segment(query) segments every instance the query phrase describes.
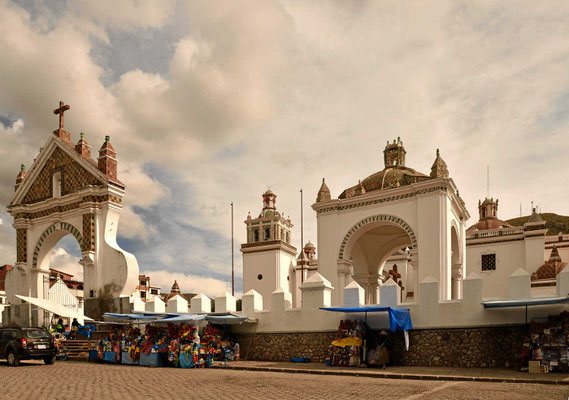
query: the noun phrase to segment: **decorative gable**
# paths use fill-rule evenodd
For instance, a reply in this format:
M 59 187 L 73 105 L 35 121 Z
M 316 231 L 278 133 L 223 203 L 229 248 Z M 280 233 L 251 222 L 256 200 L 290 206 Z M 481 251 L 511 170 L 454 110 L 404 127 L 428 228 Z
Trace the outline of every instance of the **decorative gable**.
M 21 203 L 24 204 L 31 204 L 45 200 L 53 197 L 53 178 L 54 174 L 60 173 L 61 185 L 61 196 L 73 193 L 80 189 L 90 185 L 95 186 L 103 186 L 103 182 L 95 176 L 89 172 L 75 160 L 63 151 L 60 147 L 56 147 L 29 188 Z

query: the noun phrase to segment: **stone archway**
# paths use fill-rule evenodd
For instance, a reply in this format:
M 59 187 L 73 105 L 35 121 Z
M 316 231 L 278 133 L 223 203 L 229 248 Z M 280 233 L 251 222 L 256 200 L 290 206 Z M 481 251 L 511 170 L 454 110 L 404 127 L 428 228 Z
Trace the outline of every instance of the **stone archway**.
M 62 119 L 60 126 L 48 140 L 28 172 L 22 167 L 16 181 L 15 193 L 7 209 L 13 218 L 13 225 L 16 230 L 17 256 L 15 267 L 8 275 L 6 281 L 6 291 L 10 305 L 8 314 L 2 317 L 11 323 L 43 325 L 40 314 L 31 312 L 27 304 L 21 304 L 16 294 L 47 299 L 47 291 L 44 284 L 44 277 L 49 275 L 49 253 L 64 236 L 71 235 L 76 239 L 81 249 L 84 281 L 85 315 L 98 319 L 105 311 L 118 311 L 121 304 L 120 297 L 129 296 L 136 288 L 138 280 L 138 265 L 135 257 L 121 249 L 116 242 L 117 227 L 126 186 L 117 179 L 117 163 L 116 154 L 107 135 L 96 161 L 91 158 L 91 148 L 82 136 L 75 146 L 70 141 L 70 134 L 63 130 Z
M 338 258 L 338 267 L 339 277 L 341 284 L 347 284 L 349 280 L 354 279 L 364 288 L 366 303 L 371 304 L 379 304 L 379 288 L 384 279 L 383 270 L 386 260 L 396 252 L 402 249 L 408 248 L 417 260 L 417 238 L 411 226 L 401 218 L 391 215 L 374 215 L 366 218 L 353 225 L 344 237 L 339 247 Z M 411 294 L 416 284 L 416 271 L 412 269 L 405 275 L 403 284 L 408 287 Z M 349 264 L 349 271 L 344 267 Z

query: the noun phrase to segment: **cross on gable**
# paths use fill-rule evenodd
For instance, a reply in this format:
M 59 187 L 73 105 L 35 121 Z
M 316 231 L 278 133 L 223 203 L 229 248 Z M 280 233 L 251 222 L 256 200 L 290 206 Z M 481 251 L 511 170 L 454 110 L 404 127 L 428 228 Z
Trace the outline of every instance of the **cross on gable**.
M 60 101 L 59 104 L 59 108 L 58 108 L 54 110 L 54 114 L 59 115 L 59 130 L 63 130 L 64 126 L 64 112 L 70 109 L 70 105 L 65 105 L 63 101 Z

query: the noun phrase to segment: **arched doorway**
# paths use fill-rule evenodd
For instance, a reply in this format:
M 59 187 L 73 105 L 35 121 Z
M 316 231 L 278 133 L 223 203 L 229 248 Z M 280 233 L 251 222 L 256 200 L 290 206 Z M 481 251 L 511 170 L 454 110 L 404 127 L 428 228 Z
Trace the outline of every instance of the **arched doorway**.
M 365 289 L 365 304 L 379 304 L 379 289 L 383 282 L 391 277 L 401 286 L 414 287 L 415 271 L 407 271 L 403 277 L 397 269 L 385 270 L 386 261 L 396 255 L 413 249 L 416 255 L 417 241 L 416 237 L 410 226 L 401 218 L 389 215 L 377 215 L 363 220 L 354 225 L 346 235 L 340 247 L 339 256 L 339 262 L 348 259 L 353 269 L 352 278 Z

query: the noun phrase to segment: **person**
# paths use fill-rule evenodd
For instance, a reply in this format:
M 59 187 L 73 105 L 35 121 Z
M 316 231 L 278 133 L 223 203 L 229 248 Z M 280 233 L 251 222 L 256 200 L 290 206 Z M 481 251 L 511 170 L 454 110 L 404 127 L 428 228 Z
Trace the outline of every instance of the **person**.
M 378 360 L 378 366 L 382 366 L 384 370 L 389 362 L 389 352 L 387 346 L 387 342 L 388 338 L 387 333 L 384 329 L 380 333 L 378 340 L 378 346 L 379 348 L 376 355 Z
M 63 334 L 65 332 L 64 327 L 63 320 L 60 316 L 57 322 L 57 332 L 61 334 Z
M 233 346 L 233 361 L 239 361 L 240 353 L 240 346 L 238 342 L 235 342 Z
M 80 326 L 81 326 L 77 319 L 78 318 L 73 318 L 70 334 L 73 339 L 77 339 L 77 334 Z

